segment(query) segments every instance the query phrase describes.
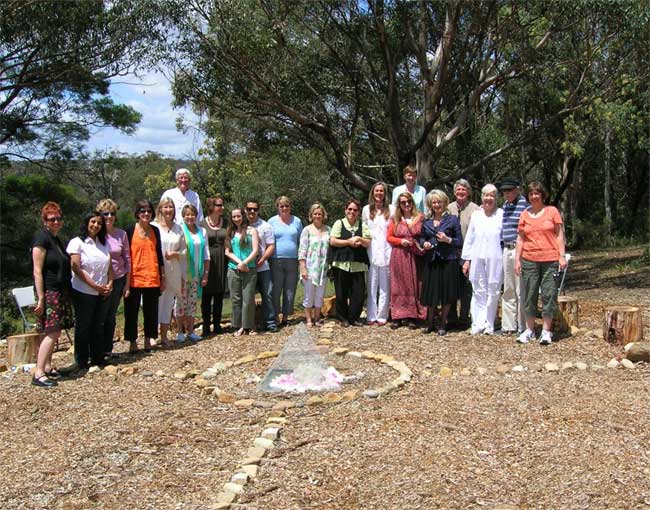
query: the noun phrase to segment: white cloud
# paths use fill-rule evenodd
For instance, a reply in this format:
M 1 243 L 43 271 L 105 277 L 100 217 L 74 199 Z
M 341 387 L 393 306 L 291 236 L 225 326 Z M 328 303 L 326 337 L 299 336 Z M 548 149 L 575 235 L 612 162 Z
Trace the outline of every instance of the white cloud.
M 172 109 L 171 84 L 162 73 L 150 73 L 139 78 L 131 75 L 114 80 L 110 90 L 111 96 L 115 102 L 131 106 L 142 114 L 142 119 L 135 133 L 129 137 L 111 128 L 99 129 L 91 138 L 87 146 L 89 150 L 115 150 L 132 154 L 154 151 L 164 155 L 181 158 L 195 155 L 202 143 L 203 137 L 194 130 L 189 130 L 186 134 L 176 131 L 176 118 L 181 115 L 191 122 L 196 121 L 196 116 L 188 109 Z

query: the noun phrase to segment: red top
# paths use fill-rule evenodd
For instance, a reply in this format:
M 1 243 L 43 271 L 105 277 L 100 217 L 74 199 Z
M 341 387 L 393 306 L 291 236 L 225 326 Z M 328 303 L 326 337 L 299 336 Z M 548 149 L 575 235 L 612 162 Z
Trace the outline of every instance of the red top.
M 548 262 L 560 260 L 560 251 L 555 230 L 557 225 L 562 225 L 563 221 L 558 210 L 552 206 L 545 206 L 540 215 L 534 219 L 531 215 L 528 209 L 521 214 L 518 225 L 518 231 L 523 237 L 523 244 L 522 257 L 527 260 L 535 262 Z

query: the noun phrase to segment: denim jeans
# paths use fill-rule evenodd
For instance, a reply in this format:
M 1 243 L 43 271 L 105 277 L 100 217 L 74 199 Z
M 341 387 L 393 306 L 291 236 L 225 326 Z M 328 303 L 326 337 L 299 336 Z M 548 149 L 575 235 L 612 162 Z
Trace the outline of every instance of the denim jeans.
M 256 287 L 261 296 L 262 304 L 262 309 L 264 325 L 267 329 L 276 326 L 276 315 L 273 303 L 272 292 L 273 287 L 271 269 L 263 271 L 258 271 L 257 276 L 257 282 Z

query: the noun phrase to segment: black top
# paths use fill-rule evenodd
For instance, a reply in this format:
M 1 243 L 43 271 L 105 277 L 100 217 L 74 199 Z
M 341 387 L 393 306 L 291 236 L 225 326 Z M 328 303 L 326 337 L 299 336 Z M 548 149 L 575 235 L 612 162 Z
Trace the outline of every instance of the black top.
M 44 228 L 36 232 L 33 239 L 32 248 L 37 247 L 43 248 L 46 252 L 44 264 L 42 271 L 44 283 L 44 290 L 53 290 L 55 291 L 68 290 L 71 284 L 71 264 L 70 257 L 65 250 L 63 243 L 58 237 L 53 235 Z
M 363 263 L 369 266 L 369 260 L 366 248 L 362 246 L 360 247 L 344 246 L 342 247 L 332 247 L 332 260 L 339 262 L 358 262 Z M 341 234 L 339 239 L 346 240 L 354 236 L 362 237 L 362 223 L 359 219 L 357 229 L 354 234 L 344 227 L 342 223 L 341 228 Z

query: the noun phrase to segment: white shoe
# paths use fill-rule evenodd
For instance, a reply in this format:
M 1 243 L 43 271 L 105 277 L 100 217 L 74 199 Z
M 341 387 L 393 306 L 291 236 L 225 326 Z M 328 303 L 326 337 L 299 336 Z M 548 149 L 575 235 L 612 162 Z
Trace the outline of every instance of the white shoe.
M 182 343 L 185 341 L 186 338 L 184 333 L 178 333 L 176 339 L 177 342 Z
M 194 342 L 201 340 L 201 337 L 197 335 L 194 333 L 189 333 L 186 338 Z
M 494 330 L 492 329 L 486 328 L 483 333 L 485 335 L 491 336 L 494 335 Z
M 534 338 L 534 332 L 529 329 L 527 329 L 522 333 L 520 334 L 517 340 L 518 343 L 525 344 L 527 343 Z
M 552 334 L 550 331 L 546 330 L 542 330 L 539 340 L 540 345 L 550 345 L 552 342 Z
M 471 335 L 479 335 L 483 333 L 484 332 L 484 328 L 478 327 L 472 327 L 471 331 Z

